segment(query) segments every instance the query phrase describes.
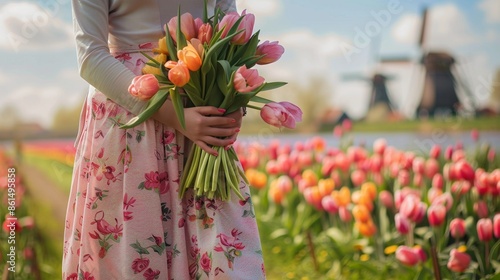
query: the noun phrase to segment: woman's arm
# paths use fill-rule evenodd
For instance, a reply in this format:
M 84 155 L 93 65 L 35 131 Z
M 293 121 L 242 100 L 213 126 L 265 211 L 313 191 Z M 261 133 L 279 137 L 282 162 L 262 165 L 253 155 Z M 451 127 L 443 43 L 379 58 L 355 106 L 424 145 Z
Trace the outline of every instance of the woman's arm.
M 109 0 L 72 0 L 73 17 L 73 21 L 76 43 L 79 71 L 82 78 L 113 101 L 126 109 L 136 115 L 140 113 L 146 105 L 146 102 L 140 100 L 128 94 L 128 87 L 135 76 L 135 74 L 110 54 L 108 46 L 108 14 Z

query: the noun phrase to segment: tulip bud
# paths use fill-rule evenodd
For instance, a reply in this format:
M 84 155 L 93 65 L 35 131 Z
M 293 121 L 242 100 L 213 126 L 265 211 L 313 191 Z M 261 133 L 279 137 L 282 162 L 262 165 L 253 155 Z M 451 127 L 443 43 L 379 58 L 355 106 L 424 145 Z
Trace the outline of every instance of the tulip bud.
M 417 251 L 412 248 L 405 246 L 399 246 L 395 253 L 396 259 L 400 261 L 403 264 L 409 266 L 414 266 L 418 264 L 419 263 L 421 258 Z
M 388 191 L 386 190 L 384 190 L 379 193 L 379 201 L 380 201 L 382 205 L 388 209 L 392 208 L 394 205 L 392 194 Z
M 455 238 L 455 239 L 459 239 L 463 237 L 465 234 L 465 222 L 464 220 L 459 218 L 454 218 L 450 223 L 450 232 L 451 236 Z
M 456 163 L 456 167 L 458 172 L 461 179 L 471 182 L 473 181 L 475 177 L 475 173 L 474 170 L 468 162 L 464 160 L 460 160 L 460 161 Z
M 142 100 L 148 100 L 158 92 L 159 88 L 159 84 L 157 78 L 152 74 L 147 74 L 139 76 L 135 76 L 128 88 L 129 93 L 134 96 Z
M 435 188 L 440 189 L 442 190 L 444 185 L 444 181 L 443 176 L 439 173 L 437 173 L 433 176 L 432 181 L 432 187 Z
M 171 61 L 168 61 L 165 65 L 165 67 L 170 68 L 171 68 L 168 73 L 168 77 L 171 82 L 175 85 L 179 87 L 181 87 L 188 83 L 190 79 L 190 75 L 189 70 L 185 64 L 181 61 L 175 63 Z
M 281 57 L 284 52 L 284 47 L 278 44 L 277 40 L 273 42 L 265 41 L 257 47 L 256 52 L 256 56 L 259 56 L 264 55 L 258 62 L 257 60 L 257 64 L 262 65 L 268 64 L 272 63 L 276 61 Z
M 346 208 L 348 207 L 340 207 L 339 210 L 339 215 L 340 219 L 344 222 L 348 222 L 350 221 L 352 217 L 350 211 Z
M 500 239 L 500 213 L 496 213 L 493 219 L 493 230 L 494 236 L 498 239 Z
M 436 227 L 441 225 L 444 221 L 446 216 L 446 207 L 440 204 L 434 204 L 429 207 L 427 212 L 429 224 L 432 226 Z
M 334 199 L 330 196 L 326 196 L 322 198 L 321 204 L 324 210 L 328 212 L 333 214 L 338 213 L 339 209 L 339 208 Z
M 387 142 L 384 138 L 380 138 L 376 140 L 375 140 L 373 144 L 373 150 L 375 154 L 383 155 L 385 150 L 387 146 Z
M 483 218 L 478 221 L 476 226 L 477 230 L 478 237 L 480 241 L 487 242 L 491 240 L 492 239 L 493 231 L 493 225 L 491 219 L 487 218 Z
M 430 157 L 435 159 L 439 158 L 441 151 L 441 147 L 438 145 L 433 145 L 433 146 L 430 151 L 429 154 Z
M 450 258 L 447 264 L 448 269 L 449 269 L 454 272 L 462 273 L 463 272 L 468 268 L 471 261 L 471 260 L 470 256 L 466 253 L 460 252 L 456 249 L 452 249 L 450 253 Z
M 402 234 L 406 234 L 409 232 L 410 228 L 410 221 L 404 216 L 399 213 L 397 213 L 394 218 L 395 218 L 395 225 L 398 232 Z
M 473 209 L 474 207 L 474 212 L 476 212 L 479 218 L 484 218 L 488 217 L 489 212 L 487 203 L 484 201 L 480 200 L 475 203 L 474 204 Z

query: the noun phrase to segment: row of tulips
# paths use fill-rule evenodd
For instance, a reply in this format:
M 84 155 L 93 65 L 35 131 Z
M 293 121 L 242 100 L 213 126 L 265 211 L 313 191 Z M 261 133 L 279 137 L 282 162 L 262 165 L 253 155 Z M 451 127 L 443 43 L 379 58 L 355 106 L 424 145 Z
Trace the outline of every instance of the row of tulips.
M 2 224 L 2 229 L 0 232 L 0 260 L 2 264 L 0 267 L 0 275 L 2 275 L 2 280 L 7 279 L 39 279 L 40 275 L 39 267 L 35 254 L 35 236 L 34 219 L 28 213 L 27 205 L 25 203 L 25 189 L 22 175 L 16 167 L 11 158 L 7 156 L 4 150 L 0 148 L 0 199 L 3 205 L 0 209 L 0 221 Z
M 468 151 L 460 144 L 443 148 L 436 144 L 427 154 L 400 150 L 388 145 L 386 140 L 380 139 L 374 142 L 371 148 L 351 145 L 347 124 L 335 130 L 335 134 L 341 137 L 341 147 L 329 147 L 322 137 L 314 137 L 307 141 L 291 144 L 275 141 L 266 146 L 254 143 L 237 145 L 236 149 L 250 183 L 255 189 L 254 201 L 256 208 L 267 214 L 270 224 L 281 221 L 281 226 L 272 237 L 287 236 L 297 241 L 297 246 L 308 246 L 311 251 L 312 262 L 316 262 L 317 246 L 324 246 L 324 236 L 330 237 L 330 245 L 324 248 L 331 251 L 342 243 L 352 245 L 351 259 L 379 261 L 390 265 L 392 259 L 396 265 L 391 268 L 438 279 L 451 278 L 466 278 L 476 274 L 486 278 L 500 272 L 500 176 L 499 161 L 492 147 L 478 143 Z M 346 258 L 337 252 L 324 266 L 325 271 L 329 271 L 336 258 Z M 478 137 L 475 130 L 472 135 Z

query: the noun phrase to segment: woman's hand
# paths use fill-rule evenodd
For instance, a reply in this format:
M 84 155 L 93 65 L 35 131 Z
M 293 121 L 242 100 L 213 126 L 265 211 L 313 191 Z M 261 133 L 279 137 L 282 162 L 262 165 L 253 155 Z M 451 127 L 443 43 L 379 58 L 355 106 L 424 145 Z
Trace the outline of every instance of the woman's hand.
M 237 135 L 240 130 L 242 119 L 242 113 L 240 109 L 224 117 L 225 110 L 210 106 L 184 108 L 185 120 L 185 130 L 180 124 L 175 113 L 172 102 L 168 99 L 156 114 L 152 117 L 166 125 L 174 128 L 179 131 L 196 144 L 200 146 L 205 151 L 216 156 L 218 152 L 210 146 L 228 146 L 232 144 L 236 141 Z

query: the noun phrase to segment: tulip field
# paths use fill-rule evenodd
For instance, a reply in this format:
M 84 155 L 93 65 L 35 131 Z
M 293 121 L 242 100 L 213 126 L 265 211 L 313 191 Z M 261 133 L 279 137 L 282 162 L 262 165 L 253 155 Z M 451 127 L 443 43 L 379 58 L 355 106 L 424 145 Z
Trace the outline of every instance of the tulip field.
M 448 146 L 434 145 L 429 151 L 412 151 L 395 148 L 383 137 L 367 145 L 354 145 L 350 134 L 338 127 L 336 132 L 340 145 L 331 146 L 323 137 L 313 136 L 303 141 L 289 142 L 274 140 L 265 144 L 254 142 L 236 142 L 235 148 L 252 188 L 252 201 L 259 224 L 268 279 L 500 279 L 500 160 L 492 146 L 477 140 L 473 146 L 465 147 L 460 143 Z M 34 252 L 41 256 L 43 248 L 34 250 L 37 236 L 32 233 L 38 221 L 28 218 L 29 206 L 23 203 L 22 178 L 18 176 L 16 197 L 20 239 L 17 254 L 26 254 L 18 264 L 24 276 L 40 267 L 43 272 L 44 260 L 35 258 Z M 62 170 L 71 164 L 73 150 L 66 145 L 29 145 L 24 153 L 31 164 L 46 159 L 54 167 L 61 163 L 61 168 L 47 168 L 44 172 L 50 177 L 56 178 L 69 186 L 70 172 L 65 176 L 50 174 L 51 170 Z M 3 200 L 8 199 L 7 172 L 14 163 L 2 152 L 0 158 L 0 194 Z M 5 241 L 0 246 L 3 264 L 9 249 Z M 5 218 L 1 239 L 8 238 L 10 232 Z M 472 138 L 477 139 L 478 131 L 472 131 Z M 2 207 L 2 218 L 7 214 Z

